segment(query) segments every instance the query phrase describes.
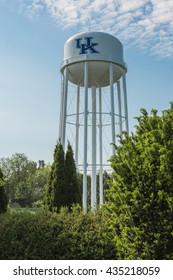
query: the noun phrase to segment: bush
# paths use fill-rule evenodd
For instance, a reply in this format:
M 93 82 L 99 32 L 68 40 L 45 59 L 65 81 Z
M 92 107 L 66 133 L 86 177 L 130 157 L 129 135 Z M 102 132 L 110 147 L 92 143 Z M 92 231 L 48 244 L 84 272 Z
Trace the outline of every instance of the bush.
M 13 260 L 13 259 L 20 260 L 18 259 L 33 260 L 31 259 L 40 260 L 44 259 L 47 260 L 55 259 L 62 260 L 68 259 L 72 260 L 79 259 L 83 260 L 90 259 L 114 259 L 116 256 L 116 251 L 113 243 L 111 239 L 107 224 L 107 219 L 106 215 L 102 210 L 95 213 L 84 214 L 80 209 L 74 208 L 70 214 L 66 208 L 63 208 L 59 214 L 42 211 L 33 213 L 29 212 L 14 212 L 1 215 L 0 226 L 0 259 Z
M 158 116 L 156 110 L 152 110 L 150 116 L 145 109 L 141 109 L 142 115 L 138 118 L 138 124 L 136 127 L 136 132 L 129 136 L 125 134 L 121 136 L 119 146 L 115 146 L 116 152 L 110 161 L 113 169 L 111 186 L 107 192 L 108 202 L 106 207 L 109 210 L 112 228 L 114 230 L 115 242 L 118 253 L 118 259 L 125 259 L 159 260 L 163 259 L 166 260 L 173 259 L 173 132 L 173 103 L 171 103 L 171 108 L 163 112 L 162 116 Z
M 1 169 L 0 170 L 0 214 L 5 213 L 7 210 L 8 201 L 7 200 L 6 193 L 5 195 L 4 182 L 3 175 Z

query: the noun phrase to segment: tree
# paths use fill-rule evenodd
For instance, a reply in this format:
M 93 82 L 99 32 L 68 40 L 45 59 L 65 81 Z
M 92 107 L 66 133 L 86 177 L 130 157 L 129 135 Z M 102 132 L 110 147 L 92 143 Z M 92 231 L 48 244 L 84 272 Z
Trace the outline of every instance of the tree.
M 7 191 L 7 195 L 10 202 L 17 202 L 22 205 L 24 206 L 27 202 L 28 195 L 30 196 L 32 192 L 30 188 L 30 191 L 26 185 L 26 180 L 28 176 L 36 170 L 36 164 L 33 162 L 29 161 L 27 157 L 24 154 L 20 153 L 16 153 L 10 158 L 2 158 L 1 161 L 1 166 L 3 171 L 4 177 L 4 183 Z
M 7 198 L 5 193 L 4 184 L 3 175 L 1 169 L 0 170 L 0 214 L 5 213 L 7 210 L 7 204 L 8 206 Z
M 109 182 L 111 179 L 111 177 L 109 173 L 105 170 L 104 170 L 102 175 L 103 177 L 103 201 L 105 202 L 107 201 L 106 192 L 108 188 L 109 190 Z M 96 180 L 97 184 L 97 202 L 99 205 L 100 201 L 100 175 L 98 172 L 97 174 Z
M 106 202 L 107 200 L 106 195 L 106 191 L 109 187 L 109 183 L 108 183 L 111 179 L 111 177 L 109 173 L 105 170 L 104 170 L 102 175 L 103 177 L 103 201 Z M 91 199 L 91 177 L 89 174 L 87 177 L 87 199 L 88 209 L 90 209 Z M 96 178 L 96 184 L 97 200 L 97 204 L 101 203 L 100 202 L 100 175 L 101 174 L 97 173 Z M 83 176 L 84 175 L 80 174 L 80 183 L 82 189 L 83 180 Z
M 49 181 L 46 190 L 45 202 L 46 206 L 50 211 L 54 211 L 58 212 L 62 206 L 67 206 L 69 210 L 73 204 L 77 203 L 81 204 L 81 197 L 80 182 L 79 184 L 80 179 L 78 174 L 76 168 L 73 152 L 71 145 L 68 143 L 66 154 L 64 153 L 63 146 L 59 140 L 55 148 L 54 155 L 54 160 L 51 169 Z
M 39 160 L 39 165 L 37 169 L 37 163 L 33 161 L 28 159 L 26 155 L 21 153 L 16 153 L 10 158 L 4 158 L 0 159 L 0 163 L 4 176 L 4 186 L 6 190 L 7 196 L 10 204 L 18 203 L 22 207 L 30 206 L 38 200 L 43 200 L 44 194 L 44 190 L 48 180 L 48 175 L 50 171 L 50 167 L 45 165 L 44 161 Z
M 66 206 L 67 204 L 67 179 L 65 163 L 65 157 L 63 147 L 60 141 L 59 140 L 55 148 L 54 155 L 54 160 L 51 169 L 50 175 L 49 182 L 47 186 L 45 202 L 47 207 L 50 211 L 54 211 L 59 212 L 61 206 Z
M 32 179 L 34 174 L 36 173 L 36 163 L 31 161 L 26 160 L 25 164 L 24 161 L 21 166 L 21 169 L 19 169 L 18 173 L 13 173 L 14 177 L 17 175 L 16 179 L 18 180 L 16 186 L 15 197 L 15 201 L 19 203 L 22 207 L 31 206 L 33 201 L 35 200 L 35 191 L 36 185 L 34 184 Z
M 65 160 L 66 171 L 68 188 L 67 193 L 67 204 L 66 204 L 69 208 L 74 204 L 78 203 L 81 204 L 81 191 L 79 183 L 79 177 L 76 168 L 73 151 L 71 146 L 70 143 L 68 143 Z
M 145 109 L 141 109 L 142 115 L 137 118 L 138 123 L 136 127 L 136 132 L 130 136 L 124 135 L 120 137 L 120 145 L 115 147 L 116 153 L 111 159 L 111 165 L 114 171 L 112 175 L 114 181 L 111 183 L 110 190 L 107 191 L 108 201 L 107 208 L 111 215 L 112 227 L 114 230 L 114 239 L 117 245 L 118 253 L 120 259 L 173 259 L 173 254 L 172 250 L 173 246 L 173 103 L 169 109 L 164 111 L 159 117 L 156 110 L 152 110 L 150 116 Z
M 50 172 L 51 170 L 51 166 L 48 164 L 44 164 L 44 166 L 40 168 L 39 166 L 36 171 L 28 177 L 27 184 L 31 186 L 32 186 L 33 192 L 34 202 L 33 200 L 32 206 L 36 206 L 38 207 L 43 206 L 44 202 L 46 187 L 49 181 Z

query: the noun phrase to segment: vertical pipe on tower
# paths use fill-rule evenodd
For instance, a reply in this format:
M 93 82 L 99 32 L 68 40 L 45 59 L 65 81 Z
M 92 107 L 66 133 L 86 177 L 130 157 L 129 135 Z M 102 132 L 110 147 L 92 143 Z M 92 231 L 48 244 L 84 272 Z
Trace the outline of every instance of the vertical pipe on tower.
M 115 120 L 114 103 L 114 94 L 113 79 L 114 71 L 113 67 L 113 63 L 110 63 L 109 76 L 110 74 L 110 93 L 111 109 L 111 122 L 112 138 L 112 144 L 115 144 Z M 112 155 L 116 154 L 115 153 L 115 149 L 113 145 L 112 146 Z
M 125 117 L 126 128 L 127 134 L 129 134 L 129 130 L 128 117 L 128 113 L 127 98 L 127 94 L 126 81 L 126 77 L 125 72 L 122 78 L 123 80 L 123 84 L 124 98 L 124 103 Z
M 91 89 L 92 97 L 92 165 L 91 182 L 91 209 L 95 209 L 96 205 L 96 170 L 96 87 L 94 86 L 93 85 Z
M 83 204 L 84 212 L 88 211 L 87 210 L 87 152 L 88 140 L 87 142 L 88 134 L 88 61 L 85 61 L 84 68 L 84 149 L 83 166 Z
M 65 141 L 66 125 L 67 109 L 67 101 L 68 85 L 68 69 L 69 68 L 65 67 L 64 74 L 63 88 L 64 93 L 63 104 L 63 117 L 62 124 L 63 122 L 62 129 L 62 142 L 63 148 L 65 151 Z
M 61 78 L 61 97 L 60 108 L 60 112 L 59 127 L 59 139 L 61 143 L 62 137 L 62 133 L 63 117 L 63 108 L 62 104 L 64 103 L 64 87 L 63 85 L 64 77 L 62 73 Z
M 104 204 L 103 203 L 103 158 L 102 151 L 103 153 L 102 148 L 102 95 L 101 88 L 99 88 L 99 148 L 100 160 L 100 164 L 99 179 L 99 183 L 100 199 L 100 205 Z
M 120 85 L 120 81 L 117 81 L 117 86 L 118 100 L 118 108 L 119 120 L 119 124 L 120 134 L 122 134 L 122 113 L 121 98 L 121 92 Z
M 77 86 L 77 93 L 76 108 L 76 136 L 75 151 L 75 160 L 77 168 L 78 166 L 78 158 L 79 142 L 79 125 L 80 127 L 79 120 L 79 112 L 80 96 L 80 86 Z

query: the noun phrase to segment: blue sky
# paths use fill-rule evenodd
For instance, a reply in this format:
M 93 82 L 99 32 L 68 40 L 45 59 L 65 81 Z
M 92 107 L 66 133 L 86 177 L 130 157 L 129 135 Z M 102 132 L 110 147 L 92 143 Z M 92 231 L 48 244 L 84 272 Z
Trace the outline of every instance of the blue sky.
M 127 81 L 129 119 L 130 131 L 134 130 L 135 121 L 134 117 L 139 116 L 141 106 L 149 111 L 153 108 L 158 109 L 159 113 L 169 107 L 169 102 L 173 100 L 173 0 L 153 0 L 149 1 L 139 0 L 114 0 L 85 0 L 81 1 L 75 0 L 69 0 L 65 1 L 59 0 L 0 0 L 0 101 L 1 106 L 0 113 L 0 157 L 9 157 L 16 152 L 25 154 L 31 159 L 36 161 L 43 159 L 47 162 L 52 162 L 54 148 L 58 137 L 60 90 L 60 65 L 63 60 L 63 45 L 69 37 L 79 32 L 88 30 L 108 32 L 120 39 L 124 46 L 124 57 L 128 66 Z

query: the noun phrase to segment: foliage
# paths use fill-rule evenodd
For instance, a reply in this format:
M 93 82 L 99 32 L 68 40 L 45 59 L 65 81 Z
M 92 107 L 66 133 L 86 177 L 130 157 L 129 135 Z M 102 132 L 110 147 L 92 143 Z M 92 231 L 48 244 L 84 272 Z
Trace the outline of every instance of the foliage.
M 1 169 L 0 170 L 0 214 L 5 213 L 7 210 L 7 203 L 8 205 L 7 201 L 7 198 L 5 193 L 4 184 L 3 175 Z
M 76 168 L 73 151 L 71 146 L 69 142 L 68 144 L 65 158 L 65 162 L 67 181 L 67 186 L 68 200 L 66 206 L 69 206 L 70 209 L 73 204 L 77 203 L 81 204 L 81 196 L 82 198 L 81 189 L 79 183 L 79 179 L 78 174 Z
M 32 203 L 38 200 L 43 200 L 44 194 L 45 185 L 47 184 L 48 178 L 50 171 L 49 165 L 45 166 L 44 161 L 39 161 L 39 166 L 37 169 L 37 163 L 28 159 L 25 155 L 20 153 L 16 153 L 10 158 L 0 158 L 0 164 L 3 171 L 4 177 L 4 184 L 10 204 L 17 203 L 22 207 L 31 206 Z
M 109 183 L 111 179 L 111 178 L 110 174 L 106 171 L 104 169 L 103 173 L 102 178 L 103 176 L 103 201 L 106 202 L 107 200 L 106 193 L 109 188 Z M 100 201 L 100 187 L 99 182 L 100 178 L 100 174 L 98 172 L 96 180 L 97 186 L 97 202 L 99 205 Z
M 80 203 L 81 199 L 81 195 L 79 187 L 79 183 L 72 149 L 69 143 L 68 148 L 65 156 L 64 152 L 63 147 L 60 141 L 58 141 L 54 153 L 54 161 L 52 165 L 51 170 L 49 182 L 47 186 L 45 202 L 46 206 L 50 211 L 54 211 L 58 212 L 62 206 L 66 206 L 70 209 L 74 203 Z
M 80 206 L 73 207 L 70 213 L 67 208 L 61 208 L 60 213 L 55 213 L 40 211 L 34 213 L 28 212 L 14 212 L 1 215 L 3 217 L 0 221 L 0 259 L 8 260 L 17 259 L 32 259 L 39 260 L 43 259 L 48 260 L 56 259 L 61 260 L 73 260 L 78 259 L 82 260 L 91 259 L 112 259 L 117 256 L 114 244 L 111 240 L 110 232 L 108 228 L 108 219 L 107 215 L 104 211 L 100 211 L 93 213 L 84 214 Z
M 118 252 L 119 259 L 172 259 L 173 257 L 173 160 L 173 103 L 170 108 L 162 113 L 162 116 L 158 116 L 156 110 L 152 110 L 150 116 L 145 109 L 141 110 L 142 115 L 137 118 L 138 124 L 136 127 L 136 133 L 129 136 L 125 135 L 120 138 L 120 146 L 115 146 L 116 153 L 111 159 L 111 165 L 114 171 L 112 176 L 114 180 L 111 184 L 111 188 L 107 191 L 108 199 L 107 209 L 111 213 L 112 219 L 112 226 L 114 230 L 115 240 Z
M 67 188 L 67 180 L 65 162 L 65 157 L 63 148 L 62 144 L 58 141 L 55 148 L 54 155 L 54 161 L 52 165 L 51 170 L 48 186 L 47 186 L 45 202 L 47 207 L 50 211 L 54 211 L 58 212 L 60 210 L 61 206 L 66 206 Z
M 107 201 L 106 192 L 108 188 L 109 190 L 111 178 L 111 175 L 104 170 L 102 175 L 103 177 L 103 201 L 105 202 Z M 91 208 L 91 176 L 89 175 L 87 175 L 87 209 L 90 210 Z M 100 175 L 98 172 L 96 175 L 96 185 L 97 201 L 98 206 L 100 203 Z M 78 173 L 78 180 L 81 191 L 83 188 L 83 175 L 82 173 Z

